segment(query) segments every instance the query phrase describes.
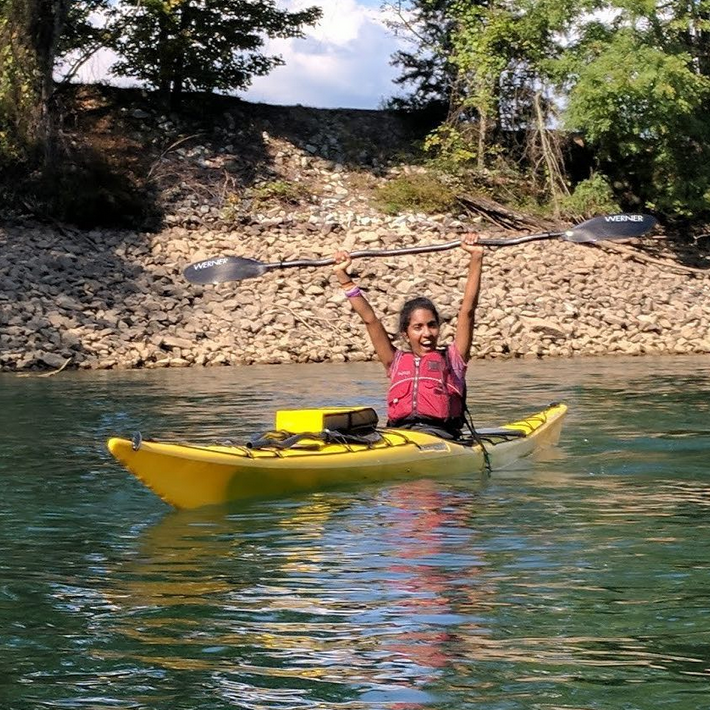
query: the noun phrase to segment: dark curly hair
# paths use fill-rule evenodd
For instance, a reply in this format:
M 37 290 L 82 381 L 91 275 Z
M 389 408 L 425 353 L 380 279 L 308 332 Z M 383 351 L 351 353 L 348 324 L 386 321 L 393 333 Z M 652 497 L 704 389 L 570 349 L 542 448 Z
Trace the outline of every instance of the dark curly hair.
M 440 324 L 440 319 L 439 314 L 433 302 L 429 299 L 425 297 L 417 297 L 406 302 L 402 307 L 399 318 L 399 333 L 406 333 L 411 320 L 412 313 L 418 309 L 425 309 L 432 312 L 437 323 Z

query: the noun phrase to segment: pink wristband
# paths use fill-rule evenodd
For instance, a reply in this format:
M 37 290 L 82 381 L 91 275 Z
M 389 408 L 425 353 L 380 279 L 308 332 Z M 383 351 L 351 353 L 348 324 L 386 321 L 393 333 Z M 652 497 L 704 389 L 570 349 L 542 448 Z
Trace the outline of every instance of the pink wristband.
M 355 287 L 347 291 L 345 291 L 345 296 L 348 298 L 353 298 L 361 295 L 362 294 L 361 290 L 359 286 L 355 286 Z

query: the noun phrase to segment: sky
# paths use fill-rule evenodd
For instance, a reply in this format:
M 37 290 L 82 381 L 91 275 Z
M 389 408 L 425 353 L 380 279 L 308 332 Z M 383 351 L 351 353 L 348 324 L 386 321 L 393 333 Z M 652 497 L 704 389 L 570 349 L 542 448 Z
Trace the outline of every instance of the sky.
M 385 26 L 385 13 L 382 9 L 382 0 L 279 0 L 278 5 L 293 11 L 317 4 L 323 8 L 323 17 L 315 27 L 305 29 L 305 39 L 276 39 L 268 41 L 264 52 L 281 55 L 286 62 L 285 66 L 275 68 L 268 76 L 255 78 L 250 89 L 238 95 L 249 101 L 288 105 L 300 105 L 324 108 L 378 108 L 383 101 L 400 92 L 392 82 L 397 73 L 396 68 L 390 66 L 390 57 L 402 42 Z M 98 54 L 84 66 L 78 77 L 79 81 L 91 81 L 106 80 L 107 69 L 113 59 L 107 51 Z M 111 83 L 125 85 L 131 82 L 110 79 Z
M 345 107 L 352 108 L 377 108 L 381 102 L 399 91 L 392 81 L 398 72 L 390 64 L 391 55 L 397 49 L 399 41 L 385 25 L 385 16 L 379 0 L 284 0 L 280 4 L 291 9 L 299 9 L 307 5 L 320 4 L 323 8 L 323 17 L 316 27 L 306 29 L 306 39 L 273 40 L 268 47 L 286 59 L 286 65 L 276 69 L 268 76 L 255 79 L 245 98 L 255 101 L 284 104 L 300 104 L 325 108 Z

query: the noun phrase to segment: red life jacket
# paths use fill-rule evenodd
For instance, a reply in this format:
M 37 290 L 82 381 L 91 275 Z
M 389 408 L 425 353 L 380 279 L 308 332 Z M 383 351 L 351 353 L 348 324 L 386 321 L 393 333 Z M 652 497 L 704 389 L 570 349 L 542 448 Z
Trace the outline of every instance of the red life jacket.
M 388 393 L 388 421 L 391 426 L 406 420 L 431 419 L 449 422 L 461 419 L 463 414 L 465 381 L 456 377 L 452 370 L 446 350 L 427 353 L 421 357 L 416 357 L 413 353 L 398 351 L 390 368 L 389 375 L 391 383 Z

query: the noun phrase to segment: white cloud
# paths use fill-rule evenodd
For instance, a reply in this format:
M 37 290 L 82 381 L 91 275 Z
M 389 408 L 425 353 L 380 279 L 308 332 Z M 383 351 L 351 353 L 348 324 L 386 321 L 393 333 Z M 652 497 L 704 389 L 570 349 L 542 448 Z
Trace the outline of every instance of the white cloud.
M 315 4 L 323 6 L 323 17 L 315 27 L 306 28 L 304 39 L 276 39 L 267 41 L 264 52 L 281 55 L 286 64 L 273 70 L 268 76 L 255 78 L 251 87 L 238 95 L 250 101 L 286 105 L 297 104 L 325 108 L 377 108 L 380 102 L 396 93 L 397 88 L 392 82 L 398 70 L 390 66 L 390 58 L 400 42 L 385 26 L 385 12 L 379 8 L 379 0 L 282 0 L 280 6 L 295 11 Z M 102 81 L 121 86 L 138 85 L 135 80 L 109 76 L 108 69 L 116 58 L 112 51 L 100 50 L 80 70 L 75 80 L 88 83 Z
M 392 53 L 397 49 L 398 41 L 386 27 L 384 12 L 377 7 L 368 6 L 363 0 L 327 0 L 323 5 L 323 17 L 316 27 L 306 29 L 304 39 L 273 40 L 266 44 L 266 52 L 282 55 L 287 65 L 274 69 L 268 76 L 256 78 L 244 97 L 249 100 L 277 104 L 300 104 L 325 108 L 345 107 L 352 108 L 376 108 L 382 99 L 388 98 L 397 91 L 392 82 L 398 71 L 389 64 Z M 293 10 L 315 3 L 306 0 L 291 0 L 282 4 Z

